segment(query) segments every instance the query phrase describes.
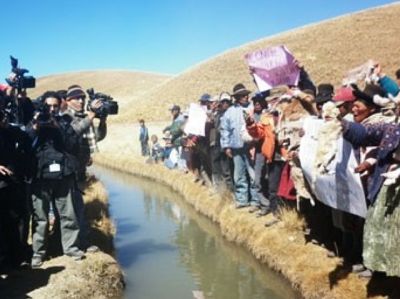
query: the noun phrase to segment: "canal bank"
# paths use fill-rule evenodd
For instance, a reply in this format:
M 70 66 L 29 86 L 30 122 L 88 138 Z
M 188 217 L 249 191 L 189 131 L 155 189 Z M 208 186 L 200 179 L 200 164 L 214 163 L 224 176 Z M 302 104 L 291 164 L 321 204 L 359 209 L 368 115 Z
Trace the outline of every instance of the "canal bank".
M 85 260 L 77 262 L 68 257 L 58 255 L 60 254 L 56 248 L 51 248 L 51 257 L 38 269 L 24 269 L 11 272 L 6 278 L 0 279 L 0 298 L 18 298 L 51 299 L 56 298 L 65 299 L 69 298 L 80 299 L 120 298 L 123 290 L 123 275 L 120 267 L 113 257 L 113 238 L 115 231 L 108 212 L 108 195 L 104 185 L 94 177 L 90 177 L 84 189 L 84 200 L 86 208 L 86 217 L 89 227 L 89 239 L 91 243 L 98 246 L 102 251 L 95 253 L 87 253 Z
M 195 183 L 192 176 L 178 171 L 171 171 L 160 165 L 147 165 L 140 159 L 99 154 L 94 158 L 97 164 L 105 166 L 132 174 L 148 178 L 158 183 L 166 184 L 179 194 L 200 213 L 208 217 L 218 224 L 223 236 L 229 240 L 243 245 L 248 250 L 262 263 L 283 274 L 295 289 L 298 289 L 304 298 L 385 298 L 378 295 L 374 295 L 368 287 L 368 282 L 347 271 L 341 264 L 341 260 L 337 258 L 328 258 L 326 249 L 306 241 L 303 231 L 303 222 L 294 211 L 286 211 L 282 217 L 283 221 L 267 229 L 264 225 L 269 218 L 259 219 L 248 213 L 246 209 L 239 210 L 235 209 L 229 196 L 223 198 L 216 194 L 212 194 L 208 189 Z

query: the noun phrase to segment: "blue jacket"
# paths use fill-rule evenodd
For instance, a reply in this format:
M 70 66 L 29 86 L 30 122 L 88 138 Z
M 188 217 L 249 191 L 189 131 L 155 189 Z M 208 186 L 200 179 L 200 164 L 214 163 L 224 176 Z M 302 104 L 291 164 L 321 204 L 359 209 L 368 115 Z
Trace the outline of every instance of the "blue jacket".
M 244 145 L 241 132 L 245 129 L 245 122 L 243 113 L 244 109 L 239 105 L 234 105 L 229 108 L 224 114 L 221 118 L 220 130 L 221 138 L 220 137 L 221 144 L 221 148 L 225 149 L 230 148 L 235 149 L 242 148 Z
M 148 131 L 147 127 L 140 127 L 139 141 L 143 143 L 147 143 L 149 139 Z
M 400 127 L 396 124 L 389 124 L 383 123 L 364 126 L 360 124 L 351 122 L 344 122 L 344 126 L 343 137 L 351 143 L 354 147 L 367 146 L 379 146 L 377 156 L 377 163 L 376 165 L 370 181 L 367 187 L 368 192 L 367 197 L 368 201 L 372 204 L 376 199 L 378 194 L 385 179 L 380 175 L 387 171 L 392 161 L 390 156 L 400 143 Z
M 386 95 L 387 97 L 389 93 L 390 94 L 395 97 L 399 92 L 399 87 L 395 81 L 389 77 L 388 76 L 384 76 L 379 80 L 379 84 L 381 88 L 385 90 Z

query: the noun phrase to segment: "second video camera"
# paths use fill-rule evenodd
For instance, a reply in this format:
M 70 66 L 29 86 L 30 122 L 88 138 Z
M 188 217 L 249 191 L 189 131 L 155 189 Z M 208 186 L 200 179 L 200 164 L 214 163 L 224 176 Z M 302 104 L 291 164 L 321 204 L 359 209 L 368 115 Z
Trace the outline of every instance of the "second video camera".
M 96 116 L 96 117 L 101 118 L 105 117 L 108 115 L 114 115 L 118 114 L 118 102 L 114 101 L 112 97 L 103 93 L 98 92 L 96 93 L 93 88 L 89 88 L 87 92 L 89 96 L 89 100 L 87 106 L 87 110 L 95 112 Z M 92 103 L 96 100 L 100 101 L 102 105 L 99 108 L 95 109 L 93 108 Z
M 35 77 L 31 76 L 26 76 L 25 74 L 29 72 L 29 70 L 20 68 L 18 66 L 18 59 L 17 59 L 12 56 L 10 56 L 11 62 L 11 66 L 12 68 L 10 77 L 6 79 L 6 82 L 11 86 L 15 88 L 20 91 L 20 90 L 28 88 L 34 88 L 36 85 L 36 81 Z

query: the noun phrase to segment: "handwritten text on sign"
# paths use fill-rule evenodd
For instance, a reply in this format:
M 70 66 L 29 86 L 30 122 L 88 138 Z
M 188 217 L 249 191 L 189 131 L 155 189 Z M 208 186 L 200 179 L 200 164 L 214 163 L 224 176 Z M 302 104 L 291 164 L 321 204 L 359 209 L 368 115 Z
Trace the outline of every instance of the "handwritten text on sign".
M 250 68 L 260 91 L 268 90 L 279 85 L 297 85 L 300 75 L 300 71 L 295 63 L 295 59 L 285 46 L 276 46 L 246 54 L 245 58 Z

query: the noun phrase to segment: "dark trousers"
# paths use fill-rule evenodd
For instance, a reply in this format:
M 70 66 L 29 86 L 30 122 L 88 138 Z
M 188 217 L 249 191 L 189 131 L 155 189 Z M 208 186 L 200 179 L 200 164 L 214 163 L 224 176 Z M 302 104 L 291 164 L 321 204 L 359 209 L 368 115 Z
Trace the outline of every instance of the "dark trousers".
M 26 185 L 24 184 L 15 183 L 0 189 L 0 264 L 17 265 L 23 261 L 27 261 L 30 257 L 30 249 L 27 243 L 29 231 L 30 215 L 29 211 Z
M 149 154 L 149 148 L 148 141 L 141 141 L 141 152 L 142 156 L 150 155 Z
M 261 198 L 260 203 L 261 208 L 269 209 L 273 211 L 277 211 L 278 207 L 281 203 L 281 198 L 277 195 L 279 187 L 281 175 L 284 165 L 284 161 L 274 161 L 271 163 L 267 164 L 267 192 L 267 197 Z
M 211 180 L 212 174 L 211 159 L 209 153 L 209 147 L 205 138 L 201 137 L 194 148 L 194 159 L 197 159 L 198 162 L 197 167 L 199 171 L 200 175 L 207 175 L 209 180 Z
M 78 220 L 80 232 L 79 230 L 79 243 L 81 249 L 86 250 L 90 246 L 89 237 L 89 225 L 86 218 L 85 213 L 85 206 L 82 192 L 84 190 L 86 182 L 86 177 L 85 180 L 79 181 L 72 195 L 73 197 L 73 203 L 76 215 Z
M 262 200 L 266 201 L 265 200 L 263 189 L 262 181 L 265 176 L 265 158 L 263 154 L 259 152 L 256 152 L 253 163 L 251 165 L 253 169 L 253 179 L 251 182 L 250 191 L 253 201 L 259 205 L 261 201 Z
M 212 146 L 210 149 L 211 162 L 212 176 L 212 181 L 214 186 L 226 188 L 227 190 L 232 191 L 234 190 L 233 184 L 232 173 L 233 167 L 231 159 L 227 157 L 220 147 Z

